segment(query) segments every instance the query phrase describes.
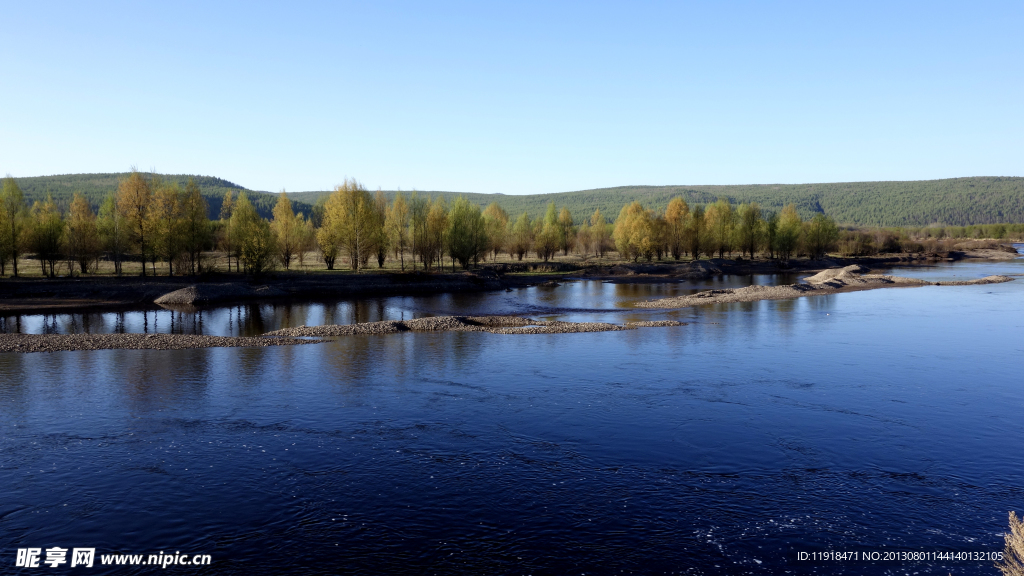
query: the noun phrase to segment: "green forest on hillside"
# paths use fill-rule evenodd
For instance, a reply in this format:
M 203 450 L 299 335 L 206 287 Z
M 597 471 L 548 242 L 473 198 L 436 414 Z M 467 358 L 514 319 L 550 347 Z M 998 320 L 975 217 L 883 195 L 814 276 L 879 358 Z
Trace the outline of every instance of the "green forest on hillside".
M 974 177 L 927 181 L 713 186 L 629 186 L 549 194 L 515 195 L 439 192 L 418 192 L 422 195 L 442 196 L 449 202 L 460 195 L 483 207 L 495 201 L 511 214 L 529 213 L 532 218 L 542 216 L 549 201 L 566 207 L 574 214 L 590 214 L 597 208 L 610 219 L 615 218 L 623 205 L 635 201 L 661 212 L 672 198 L 680 196 L 691 204 L 708 204 L 725 197 L 735 204 L 757 202 L 763 209 L 779 212 L 785 205 L 794 204 L 802 217 L 808 219 L 819 213 L 824 213 L 843 225 L 892 227 L 921 226 L 936 224 L 956 226 L 1002 223 L 1024 223 L 1024 177 Z M 314 205 L 329 192 L 303 192 L 290 195 L 291 199 Z M 391 199 L 395 192 L 386 192 Z
M 126 177 L 128 173 L 105 173 L 103 174 L 78 174 L 20 178 L 16 179 L 28 202 L 41 201 L 51 194 L 58 205 L 66 207 L 75 192 L 80 192 L 96 210 L 106 196 L 116 191 L 120 179 Z M 183 175 L 166 175 L 161 174 L 160 178 L 184 187 L 189 177 L 194 178 L 209 206 L 209 218 L 218 219 L 225 192 L 232 191 L 236 194 L 241 190 L 245 191 L 260 215 L 265 218 L 270 218 L 277 199 L 277 194 L 249 190 L 234 183 L 216 177 Z M 293 206 L 296 211 L 308 215 L 312 208 L 311 205 L 293 201 Z
M 872 182 L 711 186 L 630 186 L 547 194 L 513 195 L 446 192 L 417 192 L 421 196 L 443 197 L 449 204 L 459 195 L 482 207 L 496 201 L 510 214 L 530 213 L 531 218 L 541 217 L 550 201 L 568 208 L 572 214 L 590 214 L 597 208 L 610 220 L 615 218 L 622 206 L 634 201 L 661 212 L 673 197 L 682 196 L 689 204 L 707 204 L 724 197 L 735 203 L 757 202 L 765 210 L 778 211 L 792 203 L 805 220 L 817 213 L 825 213 L 842 225 L 895 227 L 939 224 L 956 226 L 999 223 L 1024 223 L 1024 177 L 972 177 L 953 179 L 895 182 Z M 59 204 L 66 205 L 75 191 L 79 191 L 97 208 L 106 195 L 114 191 L 122 174 L 79 174 L 70 175 L 16 178 L 29 201 L 42 200 L 50 193 Z M 208 176 L 194 176 L 209 204 L 211 218 L 217 218 L 224 193 L 230 190 L 246 190 L 261 216 L 269 218 L 277 194 L 249 190 L 230 181 Z M 307 215 L 329 191 L 289 193 L 296 211 Z M 184 185 L 189 175 L 161 175 L 165 179 Z M 386 191 L 390 201 L 396 192 Z

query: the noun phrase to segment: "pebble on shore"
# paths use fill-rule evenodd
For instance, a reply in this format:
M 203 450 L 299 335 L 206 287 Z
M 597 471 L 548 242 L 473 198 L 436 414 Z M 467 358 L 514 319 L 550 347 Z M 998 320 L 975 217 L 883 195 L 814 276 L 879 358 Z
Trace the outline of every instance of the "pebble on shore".
M 573 322 L 534 320 L 516 316 L 494 316 L 474 317 L 452 316 L 437 316 L 404 321 L 384 321 L 345 325 L 306 326 L 282 329 L 267 334 L 273 336 L 289 336 L 322 337 L 363 334 L 385 334 L 410 331 L 417 332 L 459 331 L 464 332 L 487 332 L 497 334 L 544 334 L 596 332 L 630 330 L 643 327 L 681 326 L 685 323 L 670 320 L 633 322 L 622 325 L 598 322 Z
M 323 341 L 292 338 L 279 338 L 259 336 L 253 337 L 232 337 L 174 334 L 16 334 L 0 334 L 0 352 L 18 352 L 23 353 L 86 350 L 129 349 L 169 350 L 216 347 L 260 347 L 317 343 Z
M 741 288 L 708 290 L 689 295 L 640 302 L 635 305 L 642 308 L 681 308 L 709 304 L 790 299 L 812 295 L 822 295 L 887 287 L 940 286 L 961 286 L 999 283 L 1012 281 L 1013 278 L 1006 276 L 992 276 L 966 281 L 954 281 L 932 282 L 919 279 L 884 275 L 861 274 L 868 270 L 858 264 L 845 267 L 825 270 L 804 279 L 806 283 L 775 286 L 754 285 Z

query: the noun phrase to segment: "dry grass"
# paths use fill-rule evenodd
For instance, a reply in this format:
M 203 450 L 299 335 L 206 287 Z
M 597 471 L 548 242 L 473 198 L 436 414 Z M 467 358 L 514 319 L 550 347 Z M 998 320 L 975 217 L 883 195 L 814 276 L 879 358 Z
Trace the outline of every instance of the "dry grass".
M 1004 576 L 1024 576 L 1024 523 L 1016 515 L 1012 510 L 1009 514 L 1009 522 L 1010 532 L 1005 535 L 1005 545 L 1002 562 L 997 562 L 996 566 Z

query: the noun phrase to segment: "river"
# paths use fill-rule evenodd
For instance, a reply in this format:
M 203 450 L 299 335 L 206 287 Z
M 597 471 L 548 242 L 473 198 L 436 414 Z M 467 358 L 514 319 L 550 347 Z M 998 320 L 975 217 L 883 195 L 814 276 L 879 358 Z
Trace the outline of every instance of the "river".
M 997 574 L 990 561 L 799 561 L 801 552 L 1000 552 L 1009 509 L 1024 513 L 1024 389 L 1020 369 L 1024 323 L 1024 281 L 978 286 L 899 288 L 671 311 L 632 309 L 631 302 L 714 287 L 793 282 L 796 277 L 760 276 L 671 285 L 620 285 L 584 281 L 495 293 L 219 308 L 190 313 L 151 310 L 111 314 L 4 317 L 0 330 L 29 332 L 160 332 L 249 335 L 289 326 L 407 318 L 437 314 L 522 313 L 536 318 L 616 322 L 661 318 L 683 320 L 687 326 L 585 334 L 412 333 L 345 337 L 327 344 L 262 348 L 0 354 L 0 566 L 13 567 L 17 548 L 96 547 L 98 565 L 81 573 L 147 574 L 151 567 L 99 566 L 99 554 L 210 554 L 210 567 L 169 567 L 174 573 L 447 574 L 838 574 Z M 893 273 L 937 280 L 1024 273 L 1024 260 L 905 268 Z

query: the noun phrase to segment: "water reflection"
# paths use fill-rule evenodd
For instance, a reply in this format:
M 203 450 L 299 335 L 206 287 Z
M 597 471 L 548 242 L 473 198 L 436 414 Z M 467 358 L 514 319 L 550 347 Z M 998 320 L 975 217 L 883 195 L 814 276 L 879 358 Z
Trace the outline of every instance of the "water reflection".
M 71 542 L 85 534 L 102 550 L 149 550 L 153 545 L 214 552 L 224 573 L 276 573 L 294 569 L 299 548 L 311 571 L 341 564 L 350 574 L 409 573 L 607 572 L 780 573 L 793 570 L 793 549 L 999 549 L 1007 511 L 1018 503 L 1022 484 L 1019 346 L 1005 335 L 1024 318 L 1023 285 L 1013 282 L 986 290 L 898 290 L 841 294 L 833 298 L 729 304 L 662 313 L 691 322 L 690 326 L 608 333 L 520 336 L 474 333 L 423 333 L 352 337 L 314 346 L 167 351 L 125 350 L 0 356 L 0 548 L 11 549 L 33 542 Z M 255 330 L 290 323 L 369 321 L 460 306 L 461 295 L 290 305 L 250 305 L 192 312 L 148 311 L 121 322 L 163 330 Z M 568 316 L 617 319 L 648 317 L 613 304 L 644 293 L 611 285 L 582 284 L 554 303 Z M 528 291 L 474 296 L 465 301 L 476 310 L 538 305 L 546 296 Z M 945 566 L 909 565 L 907 572 L 984 574 L 992 566 L 980 563 Z M 960 307 L 937 305 L 954 292 Z M 906 510 L 922 511 L 909 524 Z
M 718 276 L 707 279 L 668 283 L 621 284 L 589 280 L 568 281 L 557 287 L 538 286 L 503 292 L 387 297 L 296 303 L 248 303 L 230 306 L 168 309 L 163 308 L 105 313 L 17 315 L 0 316 L 0 332 L 57 334 L 78 333 L 164 333 L 251 336 L 286 327 L 412 319 L 423 316 L 509 314 L 570 321 L 619 323 L 660 318 L 694 321 L 706 318 L 720 318 L 734 310 L 746 314 L 767 310 L 776 310 L 784 317 L 806 301 L 810 309 L 826 313 L 836 305 L 836 296 L 817 296 L 790 301 L 777 301 L 766 309 L 763 303 L 748 303 L 741 305 L 715 305 L 683 310 L 638 309 L 633 306 L 638 301 L 692 294 L 702 290 L 796 283 L 802 274 L 765 274 L 749 276 Z M 960 279 L 1022 270 L 1022 259 L 1008 262 L 943 264 L 935 266 L 894 269 L 888 272 L 934 280 Z M 778 329 L 786 329 L 783 321 Z

